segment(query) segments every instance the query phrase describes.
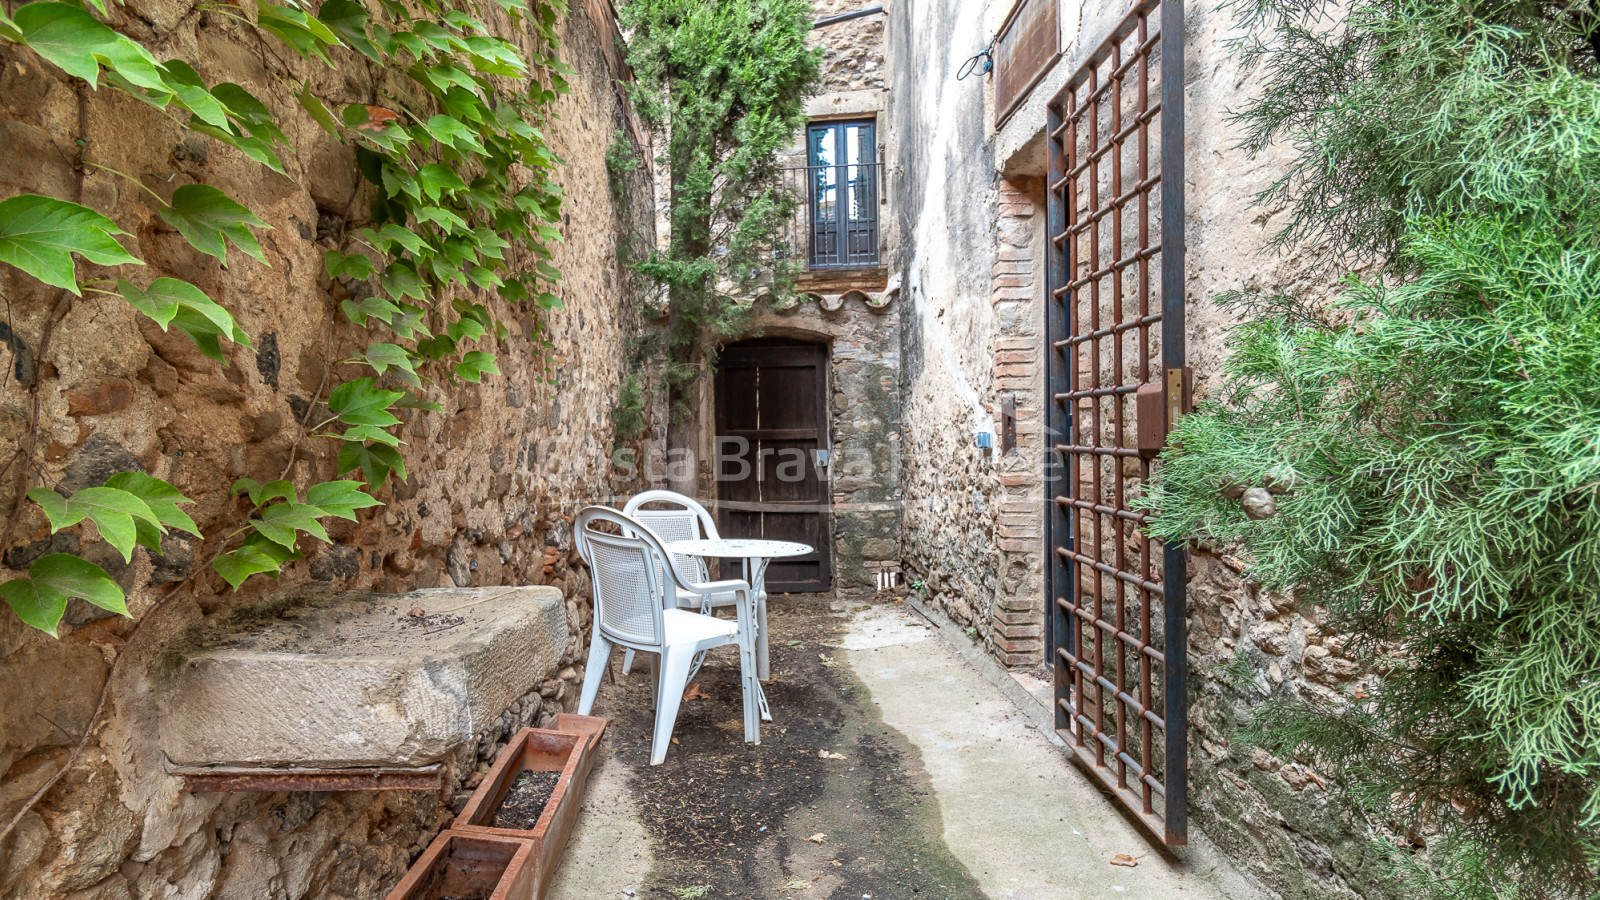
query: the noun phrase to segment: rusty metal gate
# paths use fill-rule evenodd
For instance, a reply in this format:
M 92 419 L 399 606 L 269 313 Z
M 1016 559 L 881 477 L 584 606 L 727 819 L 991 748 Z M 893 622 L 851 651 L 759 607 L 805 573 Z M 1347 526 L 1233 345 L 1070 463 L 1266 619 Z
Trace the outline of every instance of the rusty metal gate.
M 1182 0 L 1140 0 L 1076 71 L 1049 106 L 1048 313 L 1049 430 L 1054 450 L 1049 456 L 1049 638 L 1055 675 L 1056 727 L 1082 764 L 1167 845 L 1185 844 L 1187 835 L 1186 546 L 1151 540 L 1141 532 L 1146 515 L 1133 507 L 1174 418 L 1186 408 L 1184 322 Z

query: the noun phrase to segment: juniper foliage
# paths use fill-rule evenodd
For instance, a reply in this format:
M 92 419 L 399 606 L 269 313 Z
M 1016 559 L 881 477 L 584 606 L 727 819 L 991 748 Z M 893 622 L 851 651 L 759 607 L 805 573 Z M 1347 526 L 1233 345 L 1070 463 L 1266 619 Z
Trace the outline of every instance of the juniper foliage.
M 676 423 L 687 417 L 688 390 L 714 359 L 717 342 L 740 333 L 748 310 L 747 300 L 757 293 L 792 294 L 792 273 L 772 261 L 770 243 L 779 223 L 794 212 L 796 200 L 781 188 L 776 157 L 804 124 L 804 103 L 820 82 L 820 50 L 807 46 L 812 10 L 806 0 L 627 0 L 618 12 L 630 34 L 629 59 L 638 80 L 633 95 L 641 115 L 667 137 L 663 160 L 670 174 L 669 240 L 666 248 L 637 266 L 667 290 L 668 323 L 660 356 Z
M 1396 855 L 1419 896 L 1532 899 L 1593 896 L 1600 888 L 1600 203 L 1600 22 L 1593 0 L 1560 3 L 1475 0 L 1237 0 L 1249 35 L 1240 49 L 1257 67 L 1260 97 L 1239 114 L 1252 148 L 1283 140 L 1296 151 L 1295 164 L 1258 202 L 1290 213 L 1280 244 L 1326 240 L 1346 264 L 1377 265 L 1377 274 L 1350 279 L 1330 307 L 1244 292 L 1223 298 L 1243 311 L 1217 398 L 1180 422 L 1146 502 L 1157 514 L 1153 535 L 1243 546 L 1260 583 L 1326 608 L 1328 630 L 1350 636 L 1346 651 L 1379 679 L 1369 696 L 1283 698 L 1266 707 L 1252 736 L 1337 773 L 1348 796 L 1398 833 L 1438 833 L 1424 856 Z M 1272 519 L 1250 520 L 1222 486 L 1292 482 Z

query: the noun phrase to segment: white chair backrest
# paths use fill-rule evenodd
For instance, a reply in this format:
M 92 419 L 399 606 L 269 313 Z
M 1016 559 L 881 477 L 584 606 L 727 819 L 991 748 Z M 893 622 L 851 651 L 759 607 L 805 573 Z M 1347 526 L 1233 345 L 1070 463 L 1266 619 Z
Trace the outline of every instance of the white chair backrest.
M 667 490 L 649 490 L 630 498 L 622 512 L 650 528 L 663 543 L 671 543 L 676 541 L 720 538 L 714 518 L 703 506 L 690 497 Z M 688 581 L 699 583 L 709 581 L 710 577 L 703 558 L 684 554 L 671 553 L 670 557 L 678 574 Z M 667 506 L 667 509 L 642 509 L 649 503 Z
M 666 573 L 662 564 L 669 557 L 659 540 L 649 528 L 613 509 L 592 505 L 580 512 L 574 524 L 575 542 L 580 555 L 590 568 L 598 626 L 611 636 L 642 644 L 659 645 L 664 642 L 663 607 L 679 579 L 676 572 Z M 606 521 L 617 526 L 621 534 L 605 533 L 594 526 Z

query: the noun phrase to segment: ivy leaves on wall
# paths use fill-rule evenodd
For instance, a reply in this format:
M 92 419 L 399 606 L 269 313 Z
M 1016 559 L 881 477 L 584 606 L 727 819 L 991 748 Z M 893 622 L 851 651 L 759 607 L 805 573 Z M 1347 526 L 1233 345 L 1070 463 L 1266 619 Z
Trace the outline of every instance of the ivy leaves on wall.
M 39 0 L 0 17 L 0 39 L 23 45 L 93 89 L 108 84 L 282 174 L 289 145 L 279 121 L 300 113 L 354 148 L 358 169 L 375 190 L 370 222 L 325 256 L 325 271 L 355 295 L 341 305 L 346 318 L 375 338 L 343 364 L 374 373 L 332 385 L 312 434 L 339 441 L 337 474 L 363 478 L 312 484 L 302 498 L 290 482 L 239 480 L 231 490 L 249 502 L 248 520 L 225 537 L 211 567 L 233 587 L 301 557 L 300 539 L 328 540 L 322 518 L 355 519 L 357 510 L 381 504 L 369 493 L 393 475 L 406 479 L 396 409 L 441 409 L 424 395 L 432 384 L 483 380 L 500 372 L 491 346 L 511 334 L 483 302 L 491 297 L 529 306 L 538 347 L 552 346 L 539 331 L 538 313 L 560 306 L 550 244 L 560 240 L 561 191 L 551 178 L 560 162 L 541 133 L 569 70 L 556 58 L 556 25 L 566 0 L 498 0 L 482 15 L 434 0 L 253 3 L 253 17 L 237 6 L 210 9 L 277 38 L 302 58 L 334 67 L 334 49 L 347 48 L 381 66 L 379 95 L 370 103 L 338 103 L 317 95 L 308 78 L 292 87 L 297 109 L 275 110 L 238 83 L 207 83 L 184 59 L 159 60 L 149 49 L 101 21 L 108 7 Z M 180 278 L 81 280 L 73 257 L 107 267 L 143 264 L 115 239 L 126 234 L 109 216 L 65 199 L 28 194 L 0 201 L 0 261 L 59 289 L 120 297 L 164 329 L 178 328 L 207 356 L 226 364 L 222 341 L 249 348 L 250 337 L 225 307 Z M 179 507 L 191 502 L 166 482 L 141 473 L 124 473 L 66 496 L 42 486 L 27 492 L 57 531 L 87 521 L 127 560 L 139 544 L 159 553 L 161 537 L 174 529 L 199 537 L 200 529 Z M 204 182 L 180 185 L 165 198 L 135 181 L 155 199 L 155 213 L 193 247 L 232 268 L 243 254 L 266 266 L 257 232 L 270 226 L 239 200 Z M 96 565 L 73 555 L 55 554 L 35 561 L 27 576 L 0 584 L 0 594 L 27 624 L 53 633 L 71 596 L 126 615 L 122 590 Z M 506 15 L 520 42 L 497 36 L 487 16 Z
M 127 233 L 109 218 L 75 203 L 31 194 L 23 194 L 0 201 L 0 263 L 9 264 L 48 284 L 82 295 L 75 276 L 73 254 L 100 265 L 143 264 L 117 243 L 113 236 Z

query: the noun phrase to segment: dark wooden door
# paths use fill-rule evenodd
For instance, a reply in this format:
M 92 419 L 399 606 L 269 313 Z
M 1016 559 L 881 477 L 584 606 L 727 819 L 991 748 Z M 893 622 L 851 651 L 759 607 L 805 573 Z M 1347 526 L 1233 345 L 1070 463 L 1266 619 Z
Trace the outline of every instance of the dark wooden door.
M 717 519 L 722 536 L 794 541 L 816 547 L 813 554 L 771 562 L 765 581 L 769 592 L 807 592 L 831 590 L 830 537 L 831 495 L 821 455 L 827 451 L 825 345 L 781 338 L 762 338 L 735 343 L 722 349 L 716 380 L 716 464 L 718 483 Z M 725 576 L 738 577 L 738 563 L 723 563 Z

